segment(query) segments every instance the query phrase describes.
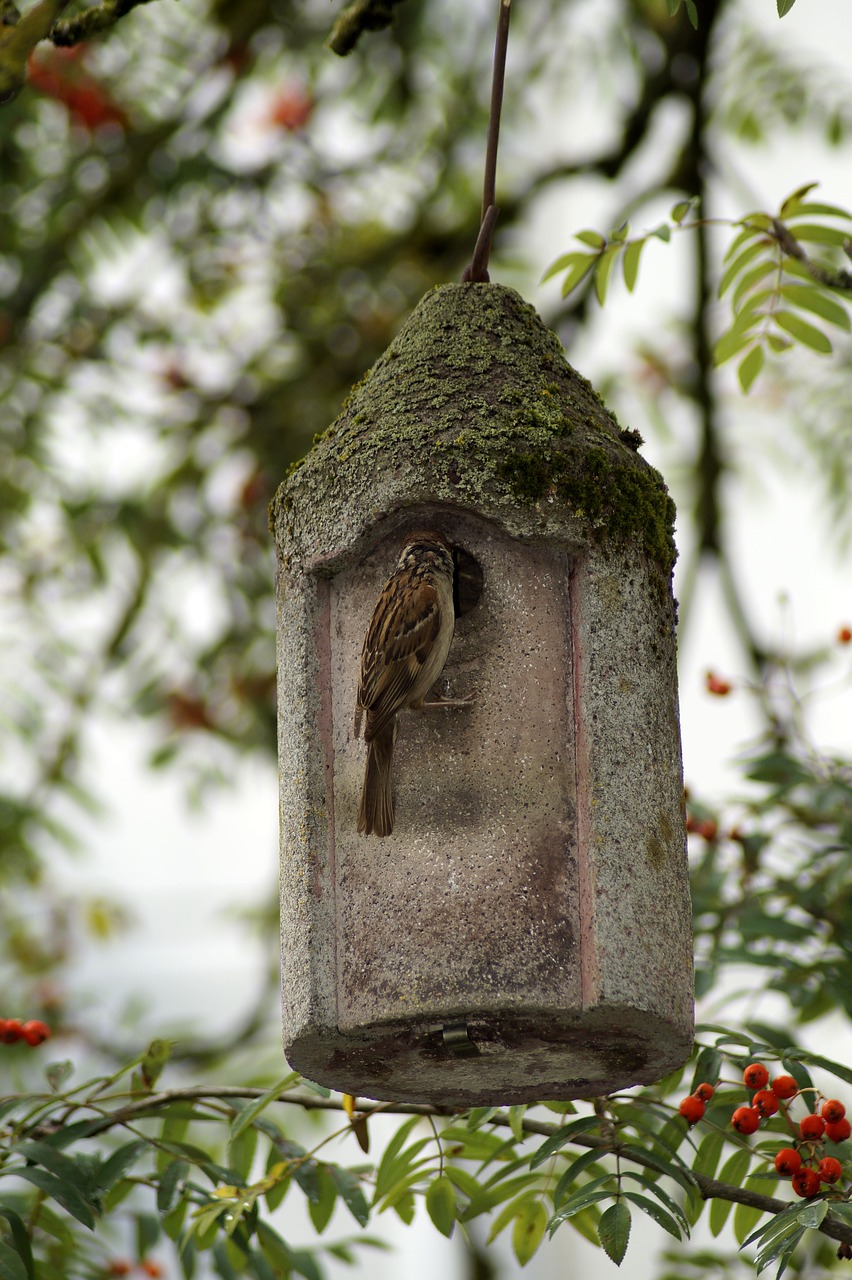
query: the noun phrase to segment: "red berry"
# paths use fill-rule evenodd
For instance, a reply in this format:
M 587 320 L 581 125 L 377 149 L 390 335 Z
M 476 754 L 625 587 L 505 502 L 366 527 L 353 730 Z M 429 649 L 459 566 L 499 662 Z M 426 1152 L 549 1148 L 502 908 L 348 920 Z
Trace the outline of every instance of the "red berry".
M 837 637 L 838 644 L 846 645 L 852 643 L 852 629 L 848 626 L 843 626 L 838 630 Z
M 825 1157 L 819 1162 L 818 1169 L 818 1174 L 821 1182 L 832 1184 L 836 1182 L 842 1177 L 843 1169 L 840 1161 L 833 1157 Z
M 125 1276 L 130 1274 L 132 1270 L 132 1264 L 124 1259 L 114 1259 L 109 1266 L 107 1274 L 111 1276 Z
M 764 1089 L 768 1083 L 769 1075 L 767 1068 L 761 1063 L 757 1062 L 753 1062 L 746 1067 L 743 1076 L 744 1082 L 749 1089 L 760 1090 Z
M 162 1275 L 162 1268 L 160 1264 L 153 1259 L 145 1259 L 139 1264 L 142 1272 L 155 1280 Z
M 704 1102 L 708 1102 L 714 1093 L 714 1086 L 706 1082 L 699 1084 L 694 1091 L 694 1096 Z
M 741 1106 L 734 1110 L 731 1119 L 732 1126 L 741 1133 L 746 1134 L 754 1133 L 758 1129 L 760 1122 L 760 1115 L 753 1107 Z
M 825 1131 L 826 1136 L 833 1142 L 839 1143 L 848 1139 L 852 1133 L 852 1127 L 848 1118 L 845 1117 L 837 1122 L 831 1122 L 826 1124 Z
M 4 1021 L 1 1039 L 3 1043 L 10 1044 L 14 1043 L 23 1038 L 24 1034 L 23 1024 L 17 1019 L 8 1019 Z
M 810 1168 L 800 1168 L 792 1177 L 792 1186 L 795 1193 L 802 1198 L 809 1198 L 818 1194 L 820 1187 L 820 1178 L 818 1173 Z
M 771 1086 L 773 1091 L 779 1099 L 787 1100 L 794 1097 L 798 1092 L 798 1085 L 795 1079 L 790 1075 L 780 1075 L 774 1079 Z
M 729 695 L 732 687 L 729 682 L 719 678 L 711 671 L 707 671 L 705 679 L 705 685 L 708 692 L 715 696 L 723 697 Z
M 762 1089 L 755 1093 L 751 1103 L 758 1111 L 762 1117 L 767 1118 L 775 1114 L 779 1108 L 779 1102 L 777 1097 L 773 1091 L 769 1089 Z
M 50 1037 L 50 1029 L 43 1021 L 37 1020 L 30 1020 L 23 1025 L 23 1036 L 30 1046 L 36 1046 L 42 1043 Z
M 798 1151 L 790 1147 L 779 1150 L 774 1159 L 774 1165 L 777 1172 L 783 1176 L 791 1176 L 797 1172 L 802 1167 L 802 1160 Z
M 802 1138 L 807 1140 L 814 1141 L 822 1138 L 826 1129 L 826 1123 L 821 1116 L 814 1114 L 808 1114 L 800 1123 L 800 1130 Z
M 679 1105 L 679 1114 L 685 1118 L 691 1126 L 703 1117 L 706 1109 L 704 1101 L 695 1095 L 684 1098 Z
M 835 1123 L 840 1121 L 846 1116 L 846 1109 L 844 1104 L 838 1100 L 834 1099 L 830 1099 L 823 1102 L 821 1112 L 823 1119 L 828 1123 Z

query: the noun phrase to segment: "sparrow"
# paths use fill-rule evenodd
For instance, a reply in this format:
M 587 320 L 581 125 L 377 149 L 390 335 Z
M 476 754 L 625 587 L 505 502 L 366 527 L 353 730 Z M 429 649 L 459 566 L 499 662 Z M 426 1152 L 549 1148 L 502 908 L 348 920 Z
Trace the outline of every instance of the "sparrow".
M 393 831 L 392 761 L 399 712 L 404 708 L 420 709 L 445 664 L 454 633 L 453 577 L 454 567 L 452 548 L 442 533 L 432 530 L 414 532 L 407 537 L 394 571 L 382 589 L 367 630 L 361 656 L 354 729 L 356 739 L 360 734 L 362 716 L 366 713 L 364 736 L 368 751 L 357 826 L 358 832 L 385 837 Z

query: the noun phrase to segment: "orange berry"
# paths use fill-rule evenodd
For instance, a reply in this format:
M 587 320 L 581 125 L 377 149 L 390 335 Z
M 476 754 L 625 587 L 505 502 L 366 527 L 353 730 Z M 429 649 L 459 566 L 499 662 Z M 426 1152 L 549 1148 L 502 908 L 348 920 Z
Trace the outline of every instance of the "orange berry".
M 826 1123 L 835 1123 L 840 1121 L 846 1116 L 846 1109 L 844 1104 L 838 1100 L 834 1099 L 830 1099 L 823 1102 L 821 1109 L 821 1114 Z
M 6 1019 L 0 1037 L 3 1043 L 10 1044 L 15 1043 L 24 1037 L 24 1033 L 23 1024 L 17 1019 Z
M 730 694 L 732 687 L 729 682 L 719 678 L 711 671 L 707 671 L 705 679 L 705 686 L 708 693 L 715 696 L 724 697 Z
M 797 1172 L 802 1166 L 802 1160 L 798 1151 L 793 1148 L 782 1148 L 776 1155 L 774 1159 L 774 1165 L 777 1172 L 783 1176 L 791 1176 Z
M 732 1126 L 739 1132 L 743 1134 L 749 1134 L 753 1133 L 758 1129 L 760 1122 L 760 1116 L 757 1110 L 752 1107 L 746 1106 L 741 1106 L 734 1110 L 731 1119 Z
M 826 1129 L 826 1122 L 821 1116 L 813 1114 L 808 1114 L 800 1123 L 800 1131 L 803 1139 L 811 1141 L 815 1141 L 822 1138 Z
M 42 1043 L 50 1037 L 50 1029 L 43 1021 L 37 1020 L 29 1020 L 23 1026 L 23 1036 L 29 1045 L 34 1047 Z
M 111 1276 L 125 1276 L 130 1274 L 132 1270 L 132 1265 L 129 1261 L 122 1259 L 115 1259 L 110 1263 L 107 1274 Z
M 715 1091 L 714 1086 L 706 1082 L 699 1084 L 694 1091 L 694 1096 L 706 1103 L 711 1099 Z
M 754 1062 L 747 1066 L 743 1074 L 743 1079 L 746 1085 L 749 1089 L 760 1090 L 765 1089 L 769 1079 L 769 1074 L 767 1069 L 762 1063 Z
M 755 1093 L 752 1100 L 752 1104 L 762 1117 L 767 1118 L 775 1114 L 778 1110 L 780 1105 L 777 1097 L 773 1091 L 769 1089 L 762 1089 Z
M 795 1096 L 798 1092 L 798 1085 L 795 1079 L 790 1075 L 780 1075 L 774 1079 L 771 1086 L 773 1091 L 779 1099 L 787 1100 Z
M 155 1259 L 145 1259 L 139 1264 L 141 1271 L 154 1280 L 162 1276 L 162 1267 Z
M 840 1161 L 833 1157 L 825 1157 L 819 1162 L 818 1169 L 818 1174 L 821 1182 L 831 1184 L 835 1183 L 842 1177 L 843 1169 Z
M 792 1186 L 795 1193 L 802 1198 L 811 1198 L 819 1193 L 820 1185 L 820 1178 L 818 1173 L 810 1168 L 800 1168 L 792 1177 Z
M 838 630 L 837 637 L 837 642 L 842 645 L 847 645 L 852 643 L 852 629 L 848 626 L 843 626 Z
M 685 1098 L 681 1102 L 679 1106 L 679 1114 L 685 1118 L 691 1126 L 703 1117 L 706 1107 L 703 1100 L 693 1095 Z
M 847 1140 L 852 1134 L 852 1127 L 848 1118 L 846 1117 L 836 1122 L 830 1122 L 826 1124 L 825 1131 L 826 1136 L 833 1142 L 839 1143 Z

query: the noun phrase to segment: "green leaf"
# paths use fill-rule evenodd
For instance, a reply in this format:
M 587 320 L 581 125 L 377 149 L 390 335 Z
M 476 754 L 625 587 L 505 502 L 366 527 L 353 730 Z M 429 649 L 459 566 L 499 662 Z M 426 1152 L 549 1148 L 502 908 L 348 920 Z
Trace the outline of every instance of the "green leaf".
M 852 1069 L 827 1058 L 808 1052 L 801 1052 L 800 1056 L 804 1060 L 813 1065 L 828 1071 L 849 1084 L 852 1084 Z
M 795 305 L 814 313 L 847 332 L 852 328 L 852 321 L 847 310 L 826 293 L 815 286 L 789 284 L 781 287 L 781 294 Z
M 607 247 L 599 259 L 595 271 L 595 288 L 597 297 L 601 307 L 605 302 L 609 277 L 616 255 L 621 251 L 618 245 Z
M 74 1068 L 72 1062 L 68 1059 L 48 1064 L 45 1069 L 45 1076 L 51 1089 L 55 1092 L 59 1091 L 64 1083 L 68 1080 L 73 1073 Z
M 126 1144 L 111 1154 L 98 1171 L 95 1180 L 97 1187 L 107 1191 L 123 1177 L 135 1164 L 143 1152 L 150 1149 L 149 1142 L 138 1140 Z
M 17 1167 L 8 1171 L 34 1185 L 57 1201 L 72 1217 L 91 1230 L 95 1229 L 95 1206 L 78 1191 L 73 1185 L 39 1167 Z
M 592 247 L 598 249 L 603 249 L 606 244 L 606 238 L 596 231 L 589 229 L 576 233 L 575 238 Z
M 318 1188 L 318 1198 L 308 1203 L 309 1216 L 317 1233 L 322 1234 L 333 1213 L 337 1197 L 337 1188 L 331 1176 L 328 1166 L 320 1165 L 317 1170 Z
M 455 1205 L 455 1191 L 452 1183 L 446 1174 L 442 1174 L 431 1183 L 426 1194 L 426 1205 L 427 1211 L 435 1227 L 448 1238 L 452 1235 L 456 1220 Z
M 751 349 L 738 366 L 738 378 L 743 392 L 747 394 L 762 369 L 764 362 L 764 352 L 762 346 L 758 344 Z
M 523 1267 L 533 1257 L 543 1238 L 548 1219 L 546 1210 L 540 1199 L 529 1198 L 521 1207 L 515 1219 L 512 1234 L 512 1248 L 518 1263 Z
M 764 1215 L 764 1211 L 745 1204 L 737 1204 L 734 1211 L 733 1224 L 734 1235 L 738 1245 L 742 1245 L 745 1239 Z
M 670 211 L 670 219 L 677 224 L 681 224 L 693 206 L 693 200 L 684 200 L 676 203 Z
M 774 313 L 774 320 L 778 325 L 804 345 L 821 354 L 830 354 L 833 348 L 830 340 L 822 331 L 811 325 L 796 314 L 788 311 L 779 311 Z
M 648 234 L 657 238 L 666 243 L 670 242 L 671 236 L 671 227 L 666 223 L 662 223 Z
M 180 1183 L 187 1175 L 190 1167 L 187 1162 L 180 1160 L 175 1160 L 165 1168 L 160 1175 L 157 1193 L 157 1208 L 161 1214 L 167 1214 L 173 1209 L 178 1197 Z
M 598 1239 L 608 1257 L 619 1267 L 626 1253 L 630 1233 L 631 1217 L 629 1208 L 623 1200 L 619 1200 L 608 1208 L 602 1215 L 598 1224 Z
M 848 231 L 843 230 L 818 223 L 805 223 L 787 227 L 791 234 L 798 241 L 831 245 L 836 247 L 843 248 L 848 238 Z
M 723 274 L 719 285 L 718 296 L 722 297 L 735 279 L 754 258 L 766 248 L 766 241 L 761 238 L 748 246 L 731 261 Z
M 510 1128 L 515 1138 L 518 1142 L 522 1141 L 524 1137 L 523 1118 L 527 1110 L 526 1105 L 514 1105 L 509 1107 L 508 1112 Z
M 629 222 L 625 221 L 621 225 L 611 232 L 610 240 L 619 243 L 626 241 L 629 231 Z
M 754 320 L 748 319 L 742 328 L 735 322 L 720 338 L 714 347 L 713 354 L 714 363 L 719 366 L 735 355 L 752 340 L 753 334 L 751 330 Z
M 560 1127 L 536 1150 L 529 1162 L 530 1170 L 535 1169 L 560 1150 L 568 1143 L 575 1134 L 582 1133 L 599 1128 L 599 1123 L 596 1116 L 585 1116 Z
M 789 218 L 829 216 L 846 220 L 852 220 L 852 212 L 840 206 L 815 202 L 809 202 L 796 206 L 792 212 L 782 214 L 785 220 Z
M 245 1128 L 235 1137 L 230 1137 L 228 1145 L 228 1163 L 240 1182 L 245 1183 L 249 1178 L 257 1147 L 259 1132 L 257 1128 Z
M 6 1244 L 0 1242 L 0 1280 L 28 1280 L 27 1272 L 23 1261 L 19 1254 Z
M 598 261 L 598 255 L 577 254 L 574 266 L 568 270 L 561 287 L 561 294 L 563 298 L 568 296 L 586 277 Z
M 625 246 L 622 263 L 624 280 L 629 293 L 633 291 L 638 277 L 639 262 L 642 250 L 647 242 L 646 237 L 629 243 Z
M 751 1160 L 751 1151 L 744 1149 L 740 1149 L 733 1154 L 722 1167 L 719 1176 L 719 1180 L 730 1185 L 737 1187 L 741 1186 L 748 1171 Z M 718 1236 L 725 1224 L 733 1206 L 731 1202 L 714 1198 L 710 1206 L 709 1219 L 710 1231 L 714 1236 Z
M 821 1199 L 807 1204 L 799 1209 L 797 1219 L 803 1226 L 816 1230 L 823 1222 L 829 1207 L 827 1200 Z
M 785 16 L 792 8 L 796 0 L 777 0 L 777 9 L 779 18 Z
M 370 1215 L 370 1208 L 365 1196 L 358 1176 L 350 1170 L 333 1165 L 331 1169 L 331 1176 L 343 1201 L 358 1223 L 362 1228 L 366 1226 Z
M 295 1085 L 301 1079 L 297 1072 L 290 1072 L 261 1096 L 243 1108 L 235 1118 L 230 1126 L 229 1139 L 232 1142 L 241 1135 L 244 1131 L 263 1110 Z
M 599 1161 L 601 1157 L 601 1152 L 596 1150 L 590 1150 L 585 1152 L 572 1162 L 559 1179 L 553 1193 L 554 1207 L 558 1209 L 564 1197 L 568 1192 L 572 1185 L 585 1170 Z
M 29 1235 L 26 1225 L 18 1214 L 13 1210 L 4 1205 L 0 1205 L 0 1216 L 5 1217 L 9 1224 L 14 1250 L 23 1265 L 26 1280 L 36 1280 L 36 1276 Z
M 403 1172 L 407 1172 L 417 1153 L 421 1150 L 429 1139 L 423 1139 L 417 1144 L 398 1163 L 397 1159 L 411 1131 L 422 1119 L 418 1116 L 413 1116 L 398 1128 L 390 1140 L 380 1160 L 376 1174 L 374 1201 L 376 1203 L 385 1196 L 390 1189 L 400 1178 Z
M 656 1202 L 649 1198 L 627 1190 L 624 1194 L 626 1198 L 636 1205 L 648 1216 L 676 1239 L 681 1240 L 684 1234 L 675 1218 L 671 1215 Z
M 279 1269 L 284 1276 L 288 1275 L 291 1267 L 291 1254 L 286 1244 L 274 1229 L 263 1220 L 259 1220 L 257 1224 L 257 1238 L 264 1256 Z
M 691 1093 L 702 1083 L 708 1083 L 715 1086 L 720 1077 L 722 1066 L 722 1055 L 714 1046 L 706 1046 L 701 1048 L 697 1058 L 690 1091 Z
M 565 1220 L 589 1206 L 598 1202 L 603 1199 L 612 1199 L 614 1192 L 614 1176 L 609 1174 L 590 1181 L 568 1198 L 552 1216 L 549 1224 L 549 1228 L 551 1236 L 560 1224 Z M 608 1184 L 605 1188 L 602 1184 Z

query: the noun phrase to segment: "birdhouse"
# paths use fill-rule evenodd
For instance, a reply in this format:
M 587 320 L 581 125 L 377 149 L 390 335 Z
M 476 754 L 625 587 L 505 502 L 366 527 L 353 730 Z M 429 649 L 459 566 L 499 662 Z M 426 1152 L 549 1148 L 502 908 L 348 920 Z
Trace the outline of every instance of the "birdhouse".
M 282 983 L 285 1053 L 292 1066 L 316 1082 L 360 1096 L 467 1106 L 584 1097 L 658 1079 L 686 1061 L 693 1036 L 692 957 L 675 659 L 673 505 L 661 477 L 637 452 L 638 433 L 621 429 L 591 386 L 567 364 L 557 339 L 513 289 L 487 283 L 442 286 L 429 293 L 347 402 L 342 413 L 280 488 L 272 508 L 278 563 Z M 365 770 L 375 742 L 356 735 L 356 719 L 375 711 L 373 662 L 385 663 L 383 621 L 389 602 L 412 598 L 424 564 L 440 575 L 434 605 L 451 642 L 433 690 L 381 728 L 390 747 L 391 831 L 361 812 Z

